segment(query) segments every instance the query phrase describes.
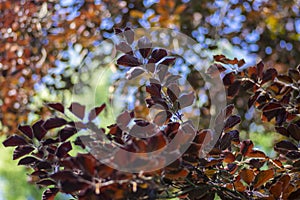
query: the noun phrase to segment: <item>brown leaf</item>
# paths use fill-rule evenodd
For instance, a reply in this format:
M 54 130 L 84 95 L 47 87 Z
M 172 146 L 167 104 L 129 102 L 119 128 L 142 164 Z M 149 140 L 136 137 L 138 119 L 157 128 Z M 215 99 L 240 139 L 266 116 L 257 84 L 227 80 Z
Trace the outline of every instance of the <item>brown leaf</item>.
M 239 174 L 242 179 L 243 180 L 249 185 L 251 184 L 255 177 L 255 175 L 254 171 L 250 169 L 247 169 L 243 168 L 245 169 L 241 170 L 240 174 Z
M 269 169 L 269 170 L 260 171 L 255 178 L 254 183 L 254 188 L 258 188 L 264 184 L 269 180 L 274 177 L 274 171 L 273 169 Z

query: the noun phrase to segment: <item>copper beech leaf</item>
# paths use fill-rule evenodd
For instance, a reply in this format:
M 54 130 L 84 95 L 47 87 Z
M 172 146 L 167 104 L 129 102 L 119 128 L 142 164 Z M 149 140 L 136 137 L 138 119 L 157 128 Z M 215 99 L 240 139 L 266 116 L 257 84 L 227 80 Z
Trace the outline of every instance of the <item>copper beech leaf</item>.
M 12 135 L 14 136 L 11 136 L 4 141 L 3 144 L 6 147 L 11 146 L 15 146 L 24 145 L 28 144 L 26 140 L 22 137 L 17 135 Z
M 272 178 L 274 177 L 274 170 L 272 169 L 268 169 L 270 170 L 264 170 L 259 172 L 256 176 L 253 184 L 254 188 L 258 188 L 264 184 Z
M 64 106 L 60 103 L 49 103 L 45 105 L 47 105 L 47 106 L 62 113 L 64 113 Z
M 225 130 L 229 129 L 233 127 L 241 122 L 241 118 L 240 117 L 236 115 L 233 115 L 229 117 L 226 121 L 224 127 Z
M 253 170 L 249 169 L 245 169 L 241 170 L 240 174 L 239 174 L 242 180 L 243 180 L 249 185 L 251 184 L 255 177 L 255 174 Z
M 142 65 L 142 63 L 138 60 L 139 59 L 131 55 L 127 54 L 126 54 L 122 56 L 117 60 L 117 64 L 120 65 L 130 67 L 134 67 Z

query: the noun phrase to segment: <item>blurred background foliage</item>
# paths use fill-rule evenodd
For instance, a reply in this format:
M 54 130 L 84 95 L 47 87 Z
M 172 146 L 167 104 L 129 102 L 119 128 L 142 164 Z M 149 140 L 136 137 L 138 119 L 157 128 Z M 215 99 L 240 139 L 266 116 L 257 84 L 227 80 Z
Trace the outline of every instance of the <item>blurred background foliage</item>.
M 94 0 L 47 0 L 18 1 L 0 0 L 0 128 L 2 136 L 17 133 L 17 124 L 32 123 L 39 116 L 47 117 L 52 113 L 43 106 L 44 102 L 61 101 L 67 106 L 72 98 L 80 101 L 82 91 L 93 90 L 89 85 L 98 84 L 95 94 L 95 98 L 85 103 L 91 106 L 107 101 L 112 73 L 116 70 L 112 66 L 109 70 L 98 68 L 106 65 L 105 59 L 97 57 L 101 41 L 111 37 L 114 33 L 112 28 L 129 26 L 133 28 L 144 28 L 157 27 L 168 28 L 179 31 L 191 37 L 199 43 L 201 49 L 211 51 L 211 54 L 222 53 L 229 57 L 245 58 L 250 65 L 262 58 L 267 67 L 274 67 L 281 73 L 300 64 L 300 0 L 219 0 L 215 1 L 203 0 Z M 0 199 L 25 199 L 35 199 L 41 195 L 40 191 L 26 183 L 26 169 L 16 167 L 16 162 L 10 161 L 11 152 L 1 146 L 0 175 L 1 186 Z M 261 125 L 253 110 L 246 112 L 247 94 L 245 98 L 231 100 L 237 105 L 239 114 L 244 118 L 240 128 L 244 130 L 244 137 L 252 139 L 258 147 L 273 155 L 272 148 L 273 141 L 269 138 L 276 138 L 268 127 Z M 108 112 L 104 120 L 106 125 L 113 121 L 113 114 Z M 101 84 L 97 74 L 101 74 Z

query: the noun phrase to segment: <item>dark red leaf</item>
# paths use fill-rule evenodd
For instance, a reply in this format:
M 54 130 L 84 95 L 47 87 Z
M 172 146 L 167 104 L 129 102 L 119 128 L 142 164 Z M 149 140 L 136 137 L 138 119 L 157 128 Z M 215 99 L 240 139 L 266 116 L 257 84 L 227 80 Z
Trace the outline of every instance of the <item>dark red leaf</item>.
M 43 162 L 38 162 L 36 166 L 35 167 L 39 170 L 43 170 L 43 169 L 47 170 L 48 169 L 52 169 L 52 167 L 50 163 L 46 161 L 41 161 Z
M 224 110 L 225 110 L 225 118 L 227 118 L 231 115 L 232 115 L 234 107 L 234 104 L 230 104 L 229 106 L 228 104 Z
M 290 77 L 296 82 L 298 82 L 300 79 L 300 73 L 295 69 L 291 69 L 291 67 L 288 71 L 288 73 L 289 77 Z
M 134 55 L 133 54 L 132 49 L 128 44 L 124 42 L 120 42 L 117 46 L 116 44 L 116 49 L 126 54 Z
M 117 64 L 120 65 L 126 66 L 129 67 L 134 67 L 142 65 L 142 63 L 138 60 L 139 59 L 131 55 L 127 54 L 122 56 L 117 60 Z
M 47 106 L 58 111 L 62 113 L 64 113 L 64 106 L 60 103 L 48 103 Z
M 233 127 L 239 123 L 241 122 L 241 118 L 240 117 L 236 115 L 233 115 L 229 117 L 226 121 L 224 126 L 224 130 L 226 130 Z
M 66 127 L 64 128 L 58 132 L 59 138 L 61 142 L 64 142 L 65 141 L 72 136 L 77 132 L 77 129 L 73 127 Z
M 277 69 L 271 68 L 267 69 L 263 74 L 262 80 L 262 84 L 267 82 L 269 81 L 273 81 L 278 74 L 276 70 Z
M 65 119 L 56 117 L 55 118 L 51 118 L 47 120 L 46 121 L 43 125 L 43 128 L 47 130 L 50 130 L 51 129 L 60 127 L 68 123 L 67 122 Z
M 59 139 L 58 138 L 54 139 L 53 138 L 49 138 L 45 140 L 41 143 L 46 146 L 47 145 L 54 144 L 59 142 Z
M 152 44 L 149 39 L 145 36 L 141 38 L 138 41 L 138 45 L 139 51 L 144 58 L 146 58 L 150 55 L 151 51 Z
M 23 125 L 25 126 L 19 125 L 18 127 L 18 131 L 19 130 L 24 134 L 31 139 L 33 138 L 33 132 L 30 126 L 28 125 Z
M 56 185 L 56 182 L 50 179 L 45 179 L 41 180 L 35 183 L 38 185 L 45 186 Z
M 41 121 L 37 121 L 32 127 L 34 135 L 38 140 L 40 140 L 45 136 L 47 132 L 43 127 L 42 125 L 44 124 L 44 120 L 39 120 Z
M 31 146 L 19 146 L 14 150 L 13 155 L 13 160 L 15 160 L 23 156 L 28 154 L 34 150 L 35 149 Z
M 293 137 L 295 140 L 300 141 L 300 127 L 298 125 L 291 123 L 287 128 L 288 131 L 291 137 Z
M 296 189 L 298 190 L 292 192 L 288 197 L 288 200 L 295 200 L 299 199 L 300 193 L 300 188 Z
M 19 159 L 18 165 L 27 165 L 32 164 L 38 160 L 34 157 L 29 156 L 24 158 L 23 157 L 20 161 Z
M 228 73 L 223 77 L 223 82 L 225 86 L 229 86 L 229 85 L 233 84 L 233 83 L 235 79 L 234 73 L 232 72 Z
M 157 97 L 161 97 L 161 92 L 160 94 L 161 90 L 161 85 L 159 84 L 154 83 L 150 83 L 150 86 L 146 86 L 146 92 L 147 92 L 152 96 Z
M 134 40 L 134 33 L 132 29 L 128 27 L 125 28 L 123 33 L 126 39 L 129 44 L 132 44 Z
M 151 57 L 151 58 L 155 60 L 155 64 L 156 63 L 162 59 L 163 58 L 167 56 L 167 51 L 164 49 L 156 49 L 152 52 Z
M 289 137 L 289 133 L 286 128 L 282 127 L 275 127 L 276 131 L 281 134 L 285 136 Z
M 85 115 L 85 106 L 82 105 L 76 102 L 75 102 L 73 103 L 72 103 L 68 109 L 76 116 L 82 120 L 83 120 L 83 119 Z
M 71 149 L 72 151 L 72 146 L 70 142 L 68 142 L 70 141 L 66 142 L 60 145 L 58 148 L 56 153 L 57 157 L 61 158 L 65 156 Z
M 28 144 L 26 140 L 22 137 L 17 135 L 12 135 L 14 136 L 11 136 L 4 141 L 3 144 L 6 147 L 11 146 L 15 146 L 24 145 Z
M 292 142 L 286 140 L 282 140 L 284 141 L 281 141 L 275 144 L 275 150 L 281 150 L 279 149 L 288 150 L 298 150 L 297 146 L 292 143 Z
M 61 186 L 62 192 L 69 194 L 71 193 L 78 192 L 82 190 L 83 190 L 89 186 L 91 186 L 88 183 L 76 180 L 78 181 L 74 182 L 71 182 L 67 180 L 61 182 Z
M 262 61 L 261 61 L 256 65 L 257 73 L 258 77 L 262 78 L 264 67 L 264 65 Z
M 51 178 L 56 181 L 65 181 L 67 180 L 72 181 L 72 182 L 77 180 L 78 179 L 78 175 L 77 177 L 74 172 L 70 171 L 66 171 L 67 170 L 63 171 L 59 171 L 51 175 L 50 174 L 50 178 Z
M 176 59 L 177 58 L 172 57 L 170 58 L 166 58 L 161 62 L 159 63 L 162 65 L 168 66 L 174 64 L 174 63 Z
M 241 83 L 239 80 L 236 80 L 235 82 L 228 87 L 228 98 L 232 98 L 237 95 L 237 94 L 239 91 Z
M 293 81 L 292 78 L 286 75 L 283 75 L 281 74 L 277 76 L 277 79 L 282 82 L 290 84 L 294 82 Z
M 59 189 L 57 188 L 47 188 L 49 189 L 45 190 L 42 196 L 42 200 L 54 200 L 56 195 L 59 191 Z
M 94 120 L 103 110 L 106 106 L 105 104 L 100 105 L 102 106 L 96 107 L 90 111 L 88 118 L 90 122 L 91 121 Z
M 289 151 L 286 155 L 287 158 L 294 160 L 296 160 L 300 158 L 300 151 Z
M 249 98 L 248 103 L 248 108 L 250 108 L 254 103 L 257 99 L 260 94 L 260 91 L 257 92 Z

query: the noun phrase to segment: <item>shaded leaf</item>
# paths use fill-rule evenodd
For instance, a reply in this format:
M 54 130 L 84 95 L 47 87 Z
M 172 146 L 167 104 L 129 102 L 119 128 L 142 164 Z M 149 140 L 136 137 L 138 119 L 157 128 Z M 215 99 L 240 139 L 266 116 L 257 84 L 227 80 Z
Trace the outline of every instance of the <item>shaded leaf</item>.
M 240 88 L 241 82 L 238 80 L 236 80 L 235 82 L 228 87 L 228 98 L 232 98 L 238 94 Z
M 43 125 L 43 128 L 47 130 L 50 130 L 51 129 L 60 127 L 68 123 L 67 122 L 65 119 L 56 117 L 55 118 L 51 118 L 47 120 L 46 121 Z
M 300 127 L 297 125 L 293 123 L 292 123 L 288 125 L 287 130 L 290 136 L 294 138 L 295 140 L 300 141 Z
M 64 106 L 60 103 L 48 103 L 47 106 L 62 113 L 64 113 Z
M 60 141 L 63 142 L 65 141 L 72 136 L 77 132 L 77 129 L 73 127 L 65 127 L 59 131 L 58 134 Z
M 18 127 L 18 131 L 19 130 L 24 134 L 31 139 L 33 138 L 33 133 L 32 128 L 28 125 L 23 125 L 25 126 L 19 125 Z
M 38 160 L 34 157 L 30 156 L 27 157 L 25 157 L 20 160 L 19 159 L 18 165 L 27 165 L 32 164 Z
M 13 155 L 13 160 L 15 160 L 23 156 L 28 154 L 34 150 L 35 149 L 31 146 L 19 146 L 14 150 Z
M 72 146 L 70 142 L 68 142 L 70 141 L 66 142 L 60 145 L 58 148 L 56 153 L 57 157 L 61 158 L 65 156 L 71 149 L 72 151 Z
M 24 145 L 28 144 L 26 140 L 22 137 L 17 135 L 12 135 L 14 136 L 11 136 L 4 141 L 3 140 L 3 145 L 6 147 L 11 146 L 15 146 Z
M 226 121 L 224 126 L 224 130 L 226 130 L 233 127 L 241 122 L 241 118 L 240 117 L 236 115 L 233 115 L 229 117 Z
M 156 63 L 162 59 L 163 58 L 167 56 L 167 51 L 164 49 L 156 49 L 152 52 L 151 57 L 151 58 L 155 60 L 155 64 Z
M 126 66 L 129 67 L 134 67 L 142 65 L 142 63 L 138 60 L 139 59 L 131 55 L 127 54 L 126 54 L 122 56 L 117 60 L 117 64 L 120 65 Z
M 47 132 L 48 131 L 43 128 L 44 120 L 39 120 L 41 121 L 37 121 L 32 127 L 34 135 L 38 140 L 41 140 L 46 134 Z

